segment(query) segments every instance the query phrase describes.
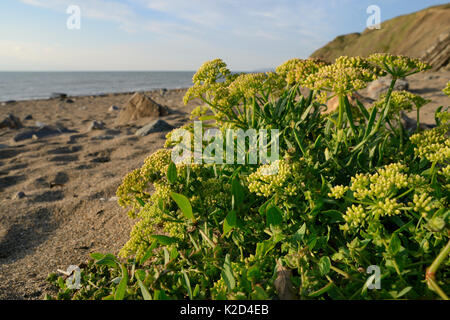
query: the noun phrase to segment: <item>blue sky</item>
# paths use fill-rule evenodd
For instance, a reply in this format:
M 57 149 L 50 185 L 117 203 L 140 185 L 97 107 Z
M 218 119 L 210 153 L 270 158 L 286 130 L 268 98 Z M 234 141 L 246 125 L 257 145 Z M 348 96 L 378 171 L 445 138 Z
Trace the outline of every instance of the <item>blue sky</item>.
M 380 6 L 382 21 L 431 6 L 448 2 L 435 0 L 271 0 L 72 0 L 1 0 L 0 5 L 0 70 L 7 71 L 24 70 L 29 71 L 50 70 L 196 70 L 204 61 L 219 57 L 225 60 L 233 70 L 254 70 L 274 67 L 293 57 L 306 58 L 315 50 L 339 35 L 354 32 L 360 32 L 365 29 L 368 16 L 366 10 L 369 5 Z M 69 30 L 65 24 L 70 15 L 65 12 L 70 4 L 81 8 L 81 29 Z

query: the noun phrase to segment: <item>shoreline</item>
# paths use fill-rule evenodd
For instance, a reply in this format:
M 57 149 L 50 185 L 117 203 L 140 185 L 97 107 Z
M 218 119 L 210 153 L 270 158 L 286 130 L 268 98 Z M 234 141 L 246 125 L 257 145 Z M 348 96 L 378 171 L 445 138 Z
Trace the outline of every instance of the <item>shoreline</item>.
M 56 94 L 61 95 L 61 94 L 65 95 L 64 99 L 79 98 L 83 98 L 87 97 L 92 98 L 114 96 L 127 95 L 131 95 L 137 92 L 144 93 L 150 93 L 163 91 L 167 92 L 172 91 L 185 91 L 190 87 L 182 87 L 170 88 L 162 87 L 160 88 L 154 88 L 146 90 L 123 91 L 88 94 L 72 95 L 62 92 L 58 92 L 52 93 L 49 97 L 45 98 L 36 98 L 16 99 L 0 100 L 0 105 L 3 106 L 20 102 L 35 101 L 33 102 L 41 101 L 58 100 L 62 97 L 51 96 Z

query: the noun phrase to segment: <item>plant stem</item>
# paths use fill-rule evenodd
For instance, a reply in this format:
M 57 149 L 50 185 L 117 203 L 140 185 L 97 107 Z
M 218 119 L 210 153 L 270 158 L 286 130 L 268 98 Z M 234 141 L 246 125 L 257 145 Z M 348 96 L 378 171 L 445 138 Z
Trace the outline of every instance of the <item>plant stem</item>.
M 338 114 L 338 118 L 337 129 L 340 129 L 342 124 L 344 111 L 344 95 L 340 94 L 342 95 L 339 95 L 339 99 Z
M 417 121 L 416 132 L 419 132 L 420 130 L 420 108 L 417 108 L 417 115 L 416 117 Z
M 381 125 L 381 123 L 387 116 L 389 111 L 390 101 L 391 95 L 395 85 L 397 78 L 395 77 L 393 77 L 391 81 L 391 83 L 385 98 L 385 104 L 381 112 L 380 118 L 378 120 L 376 126 L 373 131 L 373 132 L 377 132 L 379 129 Z
M 440 288 L 435 279 L 435 275 L 438 269 L 450 253 L 450 239 L 449 241 L 445 247 L 444 247 L 436 258 L 427 270 L 426 273 L 425 277 L 428 284 L 429 288 L 435 291 L 441 298 L 445 300 L 449 300 L 449 298 L 441 288 Z

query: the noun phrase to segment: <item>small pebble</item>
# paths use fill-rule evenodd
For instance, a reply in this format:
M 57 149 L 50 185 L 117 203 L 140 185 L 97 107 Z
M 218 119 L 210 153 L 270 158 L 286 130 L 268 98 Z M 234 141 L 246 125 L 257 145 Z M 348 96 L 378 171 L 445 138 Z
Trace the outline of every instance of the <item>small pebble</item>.
M 14 197 L 14 199 L 22 199 L 26 197 L 26 194 L 24 192 L 20 191 L 21 192 L 16 193 Z

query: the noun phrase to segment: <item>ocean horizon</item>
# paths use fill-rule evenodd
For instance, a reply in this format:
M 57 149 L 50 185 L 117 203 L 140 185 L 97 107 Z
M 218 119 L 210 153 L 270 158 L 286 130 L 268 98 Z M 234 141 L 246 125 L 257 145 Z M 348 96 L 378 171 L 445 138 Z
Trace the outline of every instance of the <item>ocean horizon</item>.
M 96 95 L 114 93 L 122 93 L 138 91 L 145 91 L 164 88 L 170 89 L 186 88 L 192 86 L 192 77 L 195 71 L 0 71 L 0 101 L 47 99 L 54 93 L 64 93 L 70 96 L 77 96 Z

